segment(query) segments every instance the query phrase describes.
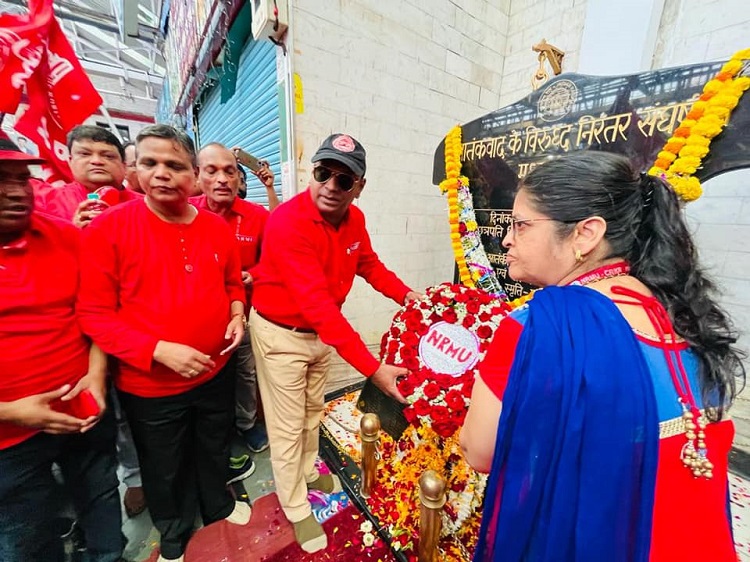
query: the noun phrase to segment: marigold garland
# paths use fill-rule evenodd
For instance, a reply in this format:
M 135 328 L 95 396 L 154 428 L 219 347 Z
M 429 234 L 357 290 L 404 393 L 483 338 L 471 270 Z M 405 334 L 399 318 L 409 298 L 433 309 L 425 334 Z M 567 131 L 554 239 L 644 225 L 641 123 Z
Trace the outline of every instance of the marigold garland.
M 468 178 L 461 175 L 462 131 L 460 126 L 454 126 L 445 137 L 445 156 L 446 178 L 440 184 L 441 191 L 448 194 L 450 234 L 455 260 L 458 266 L 461 283 L 469 288 L 477 286 L 494 295 L 504 296 L 502 285 L 488 259 L 479 234 Z
M 462 285 L 474 288 L 475 284 L 467 265 L 462 245 L 459 221 L 459 187 L 463 185 L 468 186 L 468 179 L 460 174 L 461 168 L 460 157 L 462 149 L 461 136 L 461 127 L 455 126 L 447 135 L 445 141 L 445 155 L 446 179 L 441 182 L 439 186 L 442 192 L 448 194 L 450 233 L 451 242 Z
M 750 59 L 750 49 L 745 49 L 734 54 L 717 75 L 705 84 L 702 93 L 689 112 L 673 133 L 659 153 L 649 174 L 665 178 L 672 186 L 679 197 L 686 202 L 694 201 L 702 195 L 702 189 L 699 179 L 694 175 L 701 165 L 703 159 L 708 154 L 711 140 L 721 132 L 728 122 L 732 111 L 737 105 L 744 92 L 750 87 L 750 78 L 739 74 L 743 68 L 743 60 Z

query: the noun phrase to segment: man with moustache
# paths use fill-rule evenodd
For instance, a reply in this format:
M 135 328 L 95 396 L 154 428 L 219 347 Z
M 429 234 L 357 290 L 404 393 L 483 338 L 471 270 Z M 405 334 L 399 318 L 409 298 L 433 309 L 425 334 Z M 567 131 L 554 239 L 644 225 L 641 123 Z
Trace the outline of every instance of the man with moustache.
M 73 129 L 68 136 L 69 163 L 74 181 L 60 188 L 46 186 L 37 192 L 37 203 L 40 210 L 69 221 L 79 228 L 87 226 L 93 218 L 102 213 L 96 209 L 98 202 L 87 199 L 88 194 L 93 193 L 102 187 L 109 186 L 120 190 L 120 202 L 125 202 L 141 197 L 136 192 L 124 189 L 123 184 L 126 173 L 124 162 L 125 155 L 122 145 L 116 136 L 106 129 L 96 126 L 82 125 Z
M 280 503 L 288 520 L 293 523 L 296 539 L 304 551 L 314 552 L 327 547 L 326 533 L 314 517 L 307 496 L 308 488 L 330 493 L 342 490 L 337 475 L 320 475 L 315 467 L 319 444 L 319 423 L 324 404 L 324 389 L 333 347 L 349 363 L 389 395 L 404 402 L 396 386 L 397 377 L 407 374 L 406 369 L 379 363 L 340 311 L 357 274 L 377 290 L 400 304 L 420 296 L 383 265 L 372 248 L 362 211 L 352 204 L 365 187 L 366 158 L 364 146 L 348 135 L 335 133 L 325 140 L 311 159 L 315 165 L 308 189 L 278 207 L 269 217 L 264 234 L 263 249 L 253 285 L 253 306 L 249 317 L 252 344 L 257 363 L 258 378 L 270 442 L 272 465 Z
M 231 151 L 219 143 L 210 143 L 201 149 L 198 155 L 198 182 L 203 194 L 193 202 L 198 208 L 212 211 L 225 219 L 239 243 L 243 282 L 246 289 L 247 302 L 251 301 L 253 279 L 251 269 L 257 264 L 260 254 L 262 235 L 269 213 L 263 206 L 239 198 L 240 177 L 237 159 Z M 237 352 L 236 408 L 235 426 L 252 452 L 258 453 L 268 448 L 268 438 L 263 425 L 257 422 L 257 387 L 255 363 L 247 330 Z M 264 184 L 273 186 L 273 172 L 267 167 L 262 167 L 256 175 Z M 246 476 L 243 470 L 232 477 L 236 480 Z M 250 468 L 247 476 L 253 472 Z
M 96 346 L 92 346 L 78 328 L 74 309 L 79 273 L 79 231 L 68 223 L 33 211 L 34 197 L 29 166 L 43 161 L 23 153 L 8 138 L 0 138 L 0 321 L 0 559 L 4 562 L 63 561 L 63 544 L 55 534 L 53 522 L 56 512 L 55 484 L 51 464 L 59 465 L 87 544 L 86 560 L 101 562 L 119 561 L 123 551 L 115 447 L 115 422 L 105 405 L 106 383 L 106 357 Z M 99 413 L 80 418 L 73 415 L 72 405 L 78 403 L 85 389 L 94 400 Z M 49 271 L 55 271 L 53 284 L 49 279 Z
M 182 560 L 198 509 L 205 525 L 226 518 L 230 523 L 247 524 L 251 506 L 234 501 L 226 489 L 229 443 L 234 417 L 234 368 L 232 354 L 243 338 L 245 318 L 239 251 L 233 234 L 221 217 L 191 205 L 188 199 L 196 181 L 195 150 L 191 139 L 184 133 L 164 124 L 145 127 L 137 137 L 138 177 L 147 197 L 119 205 L 92 222 L 83 232 L 81 281 L 77 309 L 81 327 L 103 351 L 119 360 L 115 381 L 139 455 L 144 492 L 154 525 L 161 534 L 160 561 Z

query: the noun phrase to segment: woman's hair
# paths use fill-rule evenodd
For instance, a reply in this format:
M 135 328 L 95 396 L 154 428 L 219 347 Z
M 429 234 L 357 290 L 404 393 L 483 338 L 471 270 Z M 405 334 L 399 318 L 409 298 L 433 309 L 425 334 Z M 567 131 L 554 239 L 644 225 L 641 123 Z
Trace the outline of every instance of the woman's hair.
M 592 216 L 599 216 L 606 221 L 605 239 L 610 247 L 609 257 L 622 257 L 630 263 L 632 274 L 646 285 L 667 309 L 675 329 L 691 346 L 701 363 L 700 380 L 704 404 L 716 408 L 715 419 L 721 419 L 724 409 L 737 395 L 737 378 L 744 387 L 745 371 L 742 362 L 745 354 L 735 347 L 738 336 L 728 315 L 715 301 L 716 287 L 699 266 L 696 249 L 684 218 L 675 191 L 662 179 L 635 171 L 627 158 L 610 153 L 583 151 L 542 164 L 522 180 L 519 188 L 525 191 L 539 211 L 560 223 L 559 234 L 563 237 L 571 232 L 577 222 Z

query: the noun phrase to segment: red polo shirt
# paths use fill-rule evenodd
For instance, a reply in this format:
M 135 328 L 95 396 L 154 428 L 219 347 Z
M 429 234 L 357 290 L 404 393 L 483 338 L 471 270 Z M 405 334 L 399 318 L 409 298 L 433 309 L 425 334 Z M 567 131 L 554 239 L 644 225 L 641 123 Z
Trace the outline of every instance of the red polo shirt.
M 260 314 L 273 321 L 293 326 L 314 329 L 326 344 L 333 346 L 342 357 L 362 374 L 370 376 L 378 369 L 379 363 L 343 315 L 340 310 L 352 286 L 355 275 L 361 276 L 378 291 L 401 304 L 410 290 L 396 275 L 385 267 L 373 250 L 365 225 L 364 215 L 358 207 L 351 206 L 338 229 L 322 218 L 307 189 L 279 207 L 269 216 L 263 240 L 263 248 L 255 282 L 252 304 Z
M 84 230 L 81 255 L 81 286 L 76 309 L 82 329 L 107 353 L 119 359 L 119 371 L 115 377 L 116 386 L 126 392 L 145 397 L 159 397 L 182 393 L 211 379 L 229 358 L 218 353 L 230 343 L 224 336 L 230 317 L 230 301 L 245 301 L 237 242 L 224 221 L 214 214 L 201 210 L 190 225 L 168 223 L 158 218 L 140 199 L 116 207 L 105 213 Z M 163 365 L 152 360 L 155 347 L 159 340 L 186 344 L 210 356 L 216 363 L 216 369 L 191 379 L 185 378 Z
M 79 265 L 78 260 L 79 232 L 73 226 L 58 219 L 34 212 L 30 227 L 23 237 L 7 246 L 0 246 L 0 402 L 14 401 L 21 398 L 58 389 L 65 384 L 75 384 L 87 372 L 89 345 L 76 323 L 74 307 L 78 284 Z M 0 449 L 4 449 L 28 439 L 39 431 L 5 423 L 0 423 Z
M 229 211 L 224 217 L 239 243 L 241 266 L 243 271 L 249 272 L 257 263 L 260 257 L 262 235 L 270 212 L 262 206 L 236 197 Z M 196 207 L 210 211 L 205 194 L 191 199 L 191 201 Z M 246 286 L 247 303 L 251 303 L 252 283 Z
M 35 186 L 35 202 L 37 209 L 71 222 L 79 205 L 86 199 L 89 192 L 85 186 L 78 182 L 72 182 L 59 188 L 39 186 Z M 120 203 L 143 198 L 142 194 L 126 189 L 120 189 Z

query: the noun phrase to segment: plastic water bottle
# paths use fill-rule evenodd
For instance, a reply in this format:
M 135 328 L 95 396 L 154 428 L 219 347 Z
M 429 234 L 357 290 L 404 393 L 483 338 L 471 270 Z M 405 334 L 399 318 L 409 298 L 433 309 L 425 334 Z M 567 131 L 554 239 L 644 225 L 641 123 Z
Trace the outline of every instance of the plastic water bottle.
M 87 200 L 96 202 L 93 204 L 89 205 L 89 210 L 101 212 L 105 211 L 109 206 L 108 204 L 101 200 L 99 194 L 95 193 L 89 193 L 87 196 Z

